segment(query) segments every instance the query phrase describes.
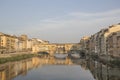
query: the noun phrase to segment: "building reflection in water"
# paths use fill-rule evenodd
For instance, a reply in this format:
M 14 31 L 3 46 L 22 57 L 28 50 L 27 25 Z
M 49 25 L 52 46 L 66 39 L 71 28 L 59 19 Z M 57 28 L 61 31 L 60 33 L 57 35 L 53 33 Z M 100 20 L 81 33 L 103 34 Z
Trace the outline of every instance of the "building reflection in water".
M 39 66 L 50 64 L 54 64 L 55 65 L 59 64 L 66 65 L 72 64 L 71 60 L 68 58 L 67 58 L 63 60 L 59 60 L 58 58 L 58 60 L 53 57 L 43 58 L 34 57 L 34 58 L 23 60 L 21 61 L 11 62 L 3 64 L 0 65 L 0 80 L 11 80 L 17 76 L 19 75 L 23 75 L 23 76 L 27 74 L 27 71 L 32 70 L 30 69 L 37 68 Z
M 114 66 L 114 68 L 107 65 L 105 65 L 102 63 L 95 61 L 94 62 L 91 58 L 91 60 L 82 60 L 78 61 L 79 63 L 77 64 L 81 65 L 82 68 L 87 69 L 89 70 L 95 79 L 96 80 L 120 80 L 120 68 L 115 68 Z
M 105 65 L 101 63 L 91 60 L 86 60 L 82 59 L 78 60 L 72 60 L 68 58 L 64 59 L 57 59 L 53 57 L 48 57 L 42 58 L 35 57 L 33 58 L 20 61 L 12 62 L 11 62 L 3 64 L 0 65 L 0 80 L 11 80 L 18 76 L 19 75 L 25 76 L 29 70 L 30 71 L 32 69 L 37 68 L 44 65 L 49 65 L 47 64 L 52 65 L 80 65 L 82 69 L 89 70 L 95 79 L 96 80 L 120 80 L 120 69 L 116 68 L 112 68 L 107 65 Z

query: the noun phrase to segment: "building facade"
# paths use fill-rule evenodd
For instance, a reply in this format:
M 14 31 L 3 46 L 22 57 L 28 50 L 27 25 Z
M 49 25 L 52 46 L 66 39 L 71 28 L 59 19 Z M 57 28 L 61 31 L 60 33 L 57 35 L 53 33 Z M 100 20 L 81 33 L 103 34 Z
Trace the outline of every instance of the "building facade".
M 109 56 L 110 55 L 115 56 L 119 56 L 120 58 L 120 52 L 119 54 L 120 48 L 119 49 L 120 43 L 120 24 L 116 24 L 116 25 L 109 26 L 109 28 L 103 29 L 96 33 L 92 35 L 88 38 L 84 37 L 80 40 L 80 45 L 81 43 L 82 50 L 84 50 L 90 54 L 93 54 L 102 55 L 100 56 L 105 55 Z

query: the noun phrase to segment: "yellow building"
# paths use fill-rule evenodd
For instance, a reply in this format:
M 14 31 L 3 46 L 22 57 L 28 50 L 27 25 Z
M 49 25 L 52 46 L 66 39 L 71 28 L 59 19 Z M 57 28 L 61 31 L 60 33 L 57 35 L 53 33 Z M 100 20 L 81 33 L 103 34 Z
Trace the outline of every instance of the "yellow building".
M 19 38 L 19 40 L 22 45 L 22 51 L 27 51 L 27 42 L 28 38 L 27 35 L 21 35 Z M 20 46 L 21 48 L 21 45 Z
M 32 44 L 32 39 L 28 39 L 27 42 L 27 49 L 28 51 L 32 51 L 32 47 L 33 43 Z
M 6 34 L 1 34 L 0 37 L 0 44 L 1 48 L 5 48 L 4 49 L 1 53 L 12 52 L 16 51 L 15 50 L 15 46 L 16 48 L 15 44 L 15 40 L 16 38 L 17 37 Z
M 87 51 L 88 49 L 89 53 L 91 53 L 99 55 L 108 55 L 112 53 L 109 52 L 115 52 L 113 53 L 112 54 L 116 54 L 117 52 L 117 56 L 120 50 L 119 46 L 119 42 L 120 44 L 118 37 L 120 34 L 119 35 L 120 29 L 120 24 L 115 24 L 117 25 L 113 25 L 108 28 L 103 29 L 96 33 L 90 36 L 92 37 L 88 38 L 90 37 L 83 37 L 80 42 L 82 50 L 83 50 Z M 114 46 L 114 49 L 110 47 L 111 45 Z M 119 48 L 116 48 L 117 47 Z
M 27 51 L 27 49 L 30 49 L 31 44 L 29 44 L 30 42 L 28 43 L 28 38 L 27 38 L 27 35 L 22 35 L 20 37 L 12 36 L 12 35 L 8 35 L 8 34 L 0 33 L 0 53 L 11 53 L 11 52 L 17 52 L 17 51 Z M 28 44 L 27 43 L 28 43 Z
M 32 40 L 32 51 L 33 53 L 42 52 L 44 51 L 49 52 L 49 44 L 48 43 L 50 42 L 46 41 L 40 39 L 34 38 Z
M 104 54 L 108 54 L 107 51 L 107 39 L 109 35 L 115 32 L 116 32 L 120 31 L 120 24 L 116 24 L 118 25 L 113 25 L 109 27 L 107 31 L 105 32 L 104 37 L 104 45 L 103 43 L 104 47 Z
M 111 34 L 107 37 L 107 51 L 108 55 L 116 57 L 119 57 L 120 55 L 120 31 L 116 32 L 115 32 Z
M 81 50 L 85 51 L 87 53 L 89 49 L 89 43 L 88 42 L 90 38 L 91 37 L 85 36 L 80 40 L 80 46 L 81 44 L 80 48 L 81 46 Z M 93 45 L 93 44 L 94 43 L 90 44 Z M 92 41 L 92 36 L 91 39 Z M 92 46 L 91 47 L 92 49 Z

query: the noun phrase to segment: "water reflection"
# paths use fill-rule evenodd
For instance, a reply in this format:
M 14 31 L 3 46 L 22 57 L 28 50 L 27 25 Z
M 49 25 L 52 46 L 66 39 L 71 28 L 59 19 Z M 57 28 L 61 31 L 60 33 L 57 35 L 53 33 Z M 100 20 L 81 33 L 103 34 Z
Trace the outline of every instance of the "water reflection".
M 99 62 L 97 62 L 92 60 L 90 61 L 91 60 L 87 61 L 87 64 L 89 69 L 93 75 L 96 80 L 120 80 L 120 68 L 113 68 L 107 65 L 108 64 L 105 65 Z
M 120 80 L 120 69 L 118 68 L 111 68 L 110 66 L 106 65 L 103 64 L 92 60 L 91 59 L 87 60 L 84 59 L 72 60 L 68 58 L 64 59 L 57 59 L 53 57 L 47 57 L 43 58 L 35 57 L 34 58 L 18 61 L 14 62 L 10 62 L 5 64 L 1 64 L 0 67 L 0 80 L 46 80 L 44 79 L 49 80 L 82 80 Z
M 59 64 L 63 64 L 61 65 L 66 64 L 64 65 L 72 64 L 71 60 L 67 58 L 64 60 L 58 60 L 53 57 L 46 58 L 42 58 L 34 57 L 35 58 L 20 61 L 16 62 L 11 62 L 4 64 L 0 65 L 0 80 L 11 80 L 15 77 L 19 75 L 25 75 L 28 73 L 26 72 L 30 70 L 31 69 L 39 67 L 37 66 L 42 66 L 48 64 L 46 65 L 51 64 L 57 64 L 55 65 Z
M 116 69 L 114 66 L 114 68 L 106 64 L 100 63 L 102 62 L 95 61 L 91 59 L 85 60 L 86 59 L 82 60 L 77 60 L 76 62 L 76 60 L 72 62 L 80 65 L 81 65 L 82 68 L 90 71 L 93 76 L 95 80 L 120 80 L 120 68 L 116 67 Z
M 31 64 L 33 64 L 31 60 L 32 59 L 27 59 L 29 60 L 24 60 L 17 62 L 11 62 L 1 65 L 0 66 L 0 80 L 12 80 L 12 78 L 16 77 L 18 75 L 26 75 L 28 70 L 32 69 L 34 65 Z

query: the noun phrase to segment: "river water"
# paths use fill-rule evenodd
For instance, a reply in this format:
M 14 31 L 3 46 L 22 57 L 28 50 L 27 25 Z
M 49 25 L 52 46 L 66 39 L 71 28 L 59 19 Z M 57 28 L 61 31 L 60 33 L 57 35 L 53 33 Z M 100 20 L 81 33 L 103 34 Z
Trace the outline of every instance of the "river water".
M 48 57 L 50 58 L 43 58 L 36 57 L 28 59 L 19 61 L 4 63 L 6 64 L 0 64 L 0 80 L 120 80 L 120 68 L 112 68 L 107 65 L 105 65 L 101 63 L 95 61 L 82 59 L 74 60 L 68 59 L 70 58 L 63 59 L 59 59 Z

